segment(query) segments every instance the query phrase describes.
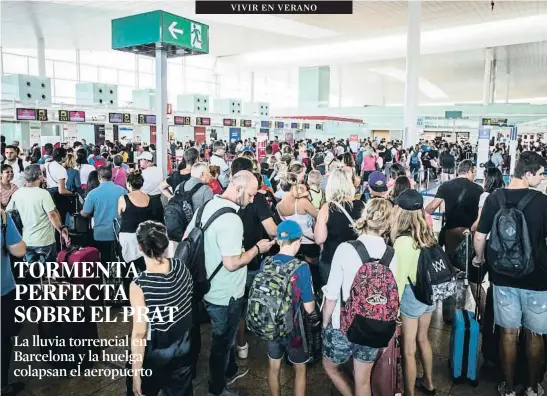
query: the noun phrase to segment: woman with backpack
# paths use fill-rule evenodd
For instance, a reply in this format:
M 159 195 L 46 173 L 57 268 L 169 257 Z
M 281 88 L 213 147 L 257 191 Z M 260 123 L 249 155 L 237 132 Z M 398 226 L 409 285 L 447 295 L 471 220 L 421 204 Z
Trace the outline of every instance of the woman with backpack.
M 355 228 L 359 234 L 358 240 L 347 243 L 343 243 L 338 246 L 332 260 L 332 267 L 327 284 L 323 288 L 325 299 L 323 310 L 323 365 L 328 375 L 342 396 L 369 396 L 371 392 L 371 371 L 378 354 L 378 348 L 349 342 L 346 333 L 350 319 L 348 307 L 350 294 L 355 301 L 361 298 L 366 299 L 371 291 L 366 288 L 376 279 L 386 279 L 385 285 L 374 284 L 376 290 L 384 289 L 391 291 L 385 294 L 389 302 L 385 304 L 386 312 L 382 313 L 391 318 L 394 324 L 398 314 L 399 298 L 394 276 L 379 277 L 372 265 L 366 265 L 376 259 L 382 264 L 390 267 L 386 271 L 395 270 L 396 260 L 393 249 L 386 244 L 387 235 L 389 231 L 391 214 L 393 206 L 387 199 L 379 198 L 367 202 L 360 218 L 355 222 Z M 346 374 L 339 370 L 339 366 L 347 361 L 353 356 L 354 380 L 355 387 Z M 366 258 L 362 257 L 363 248 L 370 258 L 365 263 Z M 366 312 L 360 312 L 359 316 L 367 316 Z M 384 272 L 384 267 L 378 269 Z M 343 301 L 344 308 L 340 309 Z
M 402 321 L 403 349 L 405 389 L 405 395 L 413 396 L 415 392 L 415 387 L 427 395 L 434 395 L 436 391 L 433 382 L 432 374 L 433 358 L 431 346 L 428 336 L 428 330 L 435 305 L 428 306 L 418 301 L 409 282 L 416 283 L 418 264 L 421 250 L 435 246 L 437 242 L 432 229 L 428 226 L 423 207 L 423 198 L 417 190 L 407 189 L 400 194 L 395 200 L 395 207 L 392 215 L 391 238 L 395 252 L 397 266 L 395 271 L 400 299 L 400 310 Z M 417 372 L 415 355 L 417 346 L 420 351 L 420 355 L 424 376 L 416 379 Z
M 364 202 L 355 198 L 355 189 L 351 179 L 351 174 L 345 171 L 344 166 L 338 165 L 329 170 L 329 176 L 326 187 L 326 202 L 319 211 L 314 232 L 315 243 L 321 246 L 321 251 L 319 265 L 319 269 L 322 284 L 326 284 L 329 276 L 333 255 L 340 244 L 354 239 L 358 236 L 352 226 L 355 221 L 360 218 L 364 206 Z

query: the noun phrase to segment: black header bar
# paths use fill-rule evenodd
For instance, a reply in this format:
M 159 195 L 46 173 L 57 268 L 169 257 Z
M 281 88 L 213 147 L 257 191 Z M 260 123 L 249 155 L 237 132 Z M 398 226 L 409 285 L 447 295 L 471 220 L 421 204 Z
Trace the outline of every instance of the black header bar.
M 353 8 L 353 1 L 338 0 L 330 1 L 325 0 L 315 1 L 236 1 L 222 0 L 218 1 L 214 0 L 196 0 L 196 14 L 352 14 Z

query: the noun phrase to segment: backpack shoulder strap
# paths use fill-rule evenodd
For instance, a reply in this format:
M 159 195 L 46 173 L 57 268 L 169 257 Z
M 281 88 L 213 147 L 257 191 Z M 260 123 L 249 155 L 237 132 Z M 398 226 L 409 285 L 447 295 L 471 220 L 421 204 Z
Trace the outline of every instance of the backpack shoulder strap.
M 200 227 L 201 226 L 201 222 L 202 216 L 206 203 L 205 204 L 198 208 L 198 210 L 196 216 L 195 225 L 196 227 Z
M 355 241 L 348 241 L 347 243 L 351 245 L 357 252 L 363 264 L 370 262 L 371 258 L 366 248 L 363 243 L 357 240 L 353 240 Z
M 500 209 L 502 209 L 506 208 L 507 204 L 507 202 L 505 194 L 505 189 L 499 189 L 499 192 L 496 192 L 495 194 L 500 207 Z
M 379 261 L 382 265 L 389 267 L 393 258 L 395 254 L 394 248 L 390 246 L 386 245 L 386 249 L 383 256 L 382 257 Z
M 192 196 L 205 184 L 202 183 L 197 183 L 192 189 L 188 191 L 189 195 Z M 180 188 L 183 190 L 183 187 Z
M 541 194 L 540 192 L 530 190 L 526 195 L 518 204 L 516 209 L 522 212 L 530 202 L 539 195 Z
M 18 165 L 21 173 L 22 172 L 24 171 L 23 160 L 20 158 L 18 158 Z
M 202 231 L 205 232 L 210 225 L 219 217 L 225 214 L 230 213 L 236 214 L 236 211 L 232 208 L 227 207 L 223 207 L 211 215 L 207 222 L 205 224 L 202 228 Z

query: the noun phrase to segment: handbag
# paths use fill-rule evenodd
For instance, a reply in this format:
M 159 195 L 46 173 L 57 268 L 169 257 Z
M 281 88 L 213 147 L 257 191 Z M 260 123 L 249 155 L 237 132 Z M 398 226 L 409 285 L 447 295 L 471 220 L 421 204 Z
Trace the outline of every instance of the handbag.
M 20 234 L 22 235 L 23 233 L 23 225 L 21 217 L 19 212 L 16 208 L 6 212 L 11 218 Z

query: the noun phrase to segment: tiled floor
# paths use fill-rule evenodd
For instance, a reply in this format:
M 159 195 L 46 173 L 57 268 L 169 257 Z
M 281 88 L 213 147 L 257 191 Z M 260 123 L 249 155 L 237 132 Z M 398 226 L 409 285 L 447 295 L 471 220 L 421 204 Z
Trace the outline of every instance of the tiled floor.
M 434 356 L 434 375 L 435 383 L 439 395 L 469 396 L 473 395 L 488 396 L 497 394 L 495 382 L 491 375 L 481 372 L 479 387 L 474 388 L 469 385 L 453 385 L 449 376 L 448 363 L 450 328 L 442 323 L 440 311 L 436 311 L 430 330 L 430 335 Z M 85 396 L 92 395 L 117 396 L 125 393 L 125 382 L 123 378 L 89 378 L 78 377 L 74 378 L 49 378 L 40 380 L 31 378 L 18 378 L 28 385 L 20 396 L 66 396 L 70 395 Z M 250 368 L 249 374 L 235 383 L 233 388 L 237 390 L 244 396 L 269 396 L 266 379 L 267 358 L 264 343 L 249 333 L 248 337 L 250 346 L 249 356 L 247 360 L 240 362 Z M 195 396 L 207 395 L 208 360 L 210 344 L 210 325 L 203 325 L 202 330 L 204 343 L 198 370 L 199 374 L 195 384 Z M 331 385 L 320 364 L 316 364 L 308 368 L 308 395 L 319 396 L 329 396 Z M 100 333 L 102 337 L 112 338 L 116 336 L 123 336 L 129 333 L 129 324 L 100 324 Z M 293 372 L 291 367 L 283 365 L 281 377 L 283 396 L 292 395 L 292 386 Z M 37 331 L 36 326 L 26 326 L 21 335 L 28 337 Z M 98 363 L 99 368 L 123 366 L 119 363 Z M 122 352 L 121 348 L 110 348 L 109 352 L 115 351 Z M 44 367 L 48 366 L 33 363 L 33 368 Z M 30 363 L 19 363 L 16 367 L 25 367 Z

